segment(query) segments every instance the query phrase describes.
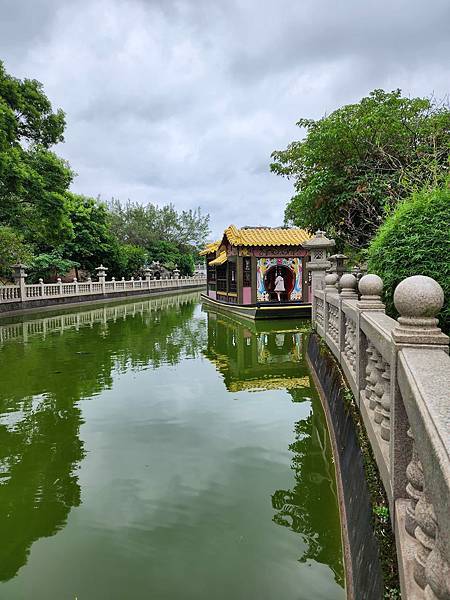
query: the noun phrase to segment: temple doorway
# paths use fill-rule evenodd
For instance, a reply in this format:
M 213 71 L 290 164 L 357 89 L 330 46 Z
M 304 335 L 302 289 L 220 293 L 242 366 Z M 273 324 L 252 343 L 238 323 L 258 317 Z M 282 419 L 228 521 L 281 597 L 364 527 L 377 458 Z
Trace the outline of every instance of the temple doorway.
M 269 294 L 269 301 L 278 301 L 278 295 L 275 290 L 277 277 L 281 275 L 284 285 L 284 291 L 279 292 L 281 301 L 285 302 L 289 301 L 291 293 L 294 287 L 295 277 L 293 270 L 284 265 L 274 265 L 268 269 L 264 276 L 264 284 L 266 292 Z

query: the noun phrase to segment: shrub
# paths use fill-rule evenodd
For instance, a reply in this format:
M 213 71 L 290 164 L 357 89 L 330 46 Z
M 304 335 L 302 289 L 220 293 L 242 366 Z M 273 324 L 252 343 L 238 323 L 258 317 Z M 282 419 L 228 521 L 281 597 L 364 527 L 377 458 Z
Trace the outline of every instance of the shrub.
M 378 274 L 384 280 L 384 293 L 387 312 L 393 316 L 397 316 L 393 302 L 393 295 L 395 288 L 404 278 L 414 275 L 426 275 L 435 279 L 442 286 L 445 296 L 445 305 L 439 316 L 441 328 L 448 334 L 450 330 L 450 187 L 444 187 L 432 190 L 426 189 L 416 193 L 397 207 L 380 228 L 368 248 L 368 271 Z

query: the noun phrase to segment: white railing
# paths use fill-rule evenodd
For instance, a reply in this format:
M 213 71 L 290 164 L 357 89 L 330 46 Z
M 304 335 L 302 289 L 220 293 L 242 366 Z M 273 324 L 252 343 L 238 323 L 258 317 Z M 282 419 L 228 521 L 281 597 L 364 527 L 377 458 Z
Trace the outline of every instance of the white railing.
M 377 275 L 365 275 L 359 282 L 350 274 L 343 275 L 339 282 L 340 294 L 336 287 L 337 275 L 323 273 L 323 290 L 318 286 L 313 293 L 313 327 L 326 343 L 340 365 L 357 402 L 389 501 L 391 516 L 395 531 L 402 595 L 405 600 L 448 600 L 450 596 L 450 365 L 448 338 L 437 326 L 436 316 L 444 303 L 442 288 L 432 278 L 421 276 L 411 277 L 400 283 L 395 292 L 394 301 L 400 316 L 397 321 L 386 315 L 381 299 L 383 283 Z
M 0 304 L 13 303 L 21 303 L 45 299 L 68 298 L 74 298 L 93 295 L 113 297 L 117 293 L 122 293 L 128 291 L 141 291 L 174 290 L 182 288 L 202 287 L 206 285 L 206 277 L 201 274 L 191 277 L 170 278 L 157 280 L 147 278 L 114 280 L 106 281 L 103 277 L 96 281 L 79 282 L 75 279 L 70 283 L 64 283 L 59 280 L 55 283 L 45 283 L 41 280 L 36 284 L 25 284 L 25 277 L 19 280 L 19 285 L 0 285 Z

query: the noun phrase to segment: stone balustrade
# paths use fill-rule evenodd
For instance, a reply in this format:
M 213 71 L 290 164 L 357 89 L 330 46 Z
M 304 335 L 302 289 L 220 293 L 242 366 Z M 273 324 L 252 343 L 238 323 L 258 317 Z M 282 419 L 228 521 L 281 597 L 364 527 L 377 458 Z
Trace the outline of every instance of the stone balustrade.
M 54 283 L 44 283 L 41 278 L 37 284 L 26 284 L 26 274 L 24 265 L 14 265 L 14 285 L 0 285 L 0 312 L 36 305 L 43 306 L 47 304 L 57 303 L 59 300 L 75 302 L 104 297 L 111 297 L 142 293 L 175 290 L 185 288 L 202 287 L 206 285 L 206 277 L 202 275 L 196 275 L 192 277 L 180 277 L 177 272 L 173 278 L 152 279 L 148 272 L 145 277 L 136 279 L 132 277 L 128 280 L 124 278 L 117 280 L 113 277 L 107 282 L 106 277 L 107 268 L 102 265 L 96 269 L 98 281 L 94 281 L 90 278 L 84 282 L 78 282 L 76 278 L 70 283 L 62 282 L 60 278 Z
M 338 275 L 319 268 L 311 255 L 315 284 L 313 295 L 313 327 L 334 355 L 341 368 L 357 402 L 389 501 L 391 517 L 395 532 L 402 596 L 406 600 L 450 600 L 450 372 L 449 339 L 438 327 L 437 316 L 444 303 L 443 290 L 435 280 L 422 275 L 406 278 L 395 289 L 394 302 L 400 317 L 396 320 L 386 315 L 381 298 L 384 282 L 375 274 L 364 275 L 358 282 L 353 274 L 342 274 L 337 288 Z

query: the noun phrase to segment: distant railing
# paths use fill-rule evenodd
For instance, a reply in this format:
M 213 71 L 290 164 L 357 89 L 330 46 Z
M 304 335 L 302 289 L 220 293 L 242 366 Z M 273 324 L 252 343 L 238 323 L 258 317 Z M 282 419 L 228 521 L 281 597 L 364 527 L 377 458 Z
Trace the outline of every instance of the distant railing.
M 358 405 L 389 501 L 391 516 L 395 532 L 402 596 L 406 600 L 450 600 L 450 372 L 449 339 L 437 326 L 436 316 L 444 304 L 444 294 L 439 284 L 431 278 L 419 275 L 405 279 L 396 288 L 393 301 L 401 317 L 395 320 L 386 315 L 381 299 L 383 281 L 376 275 L 365 275 L 359 281 L 351 274 L 344 274 L 338 282 L 338 273 L 326 273 L 328 241 L 321 232 L 311 242 L 311 269 L 313 277 L 313 327 L 334 355 L 341 367 Z
M 206 278 L 204 274 L 187 277 L 173 277 L 169 278 L 153 279 L 149 276 L 145 277 L 117 280 L 113 277 L 110 281 L 106 281 L 106 270 L 103 266 L 98 268 L 98 281 L 92 281 L 90 277 L 86 282 L 78 282 L 76 278 L 70 283 L 66 283 L 58 279 L 56 283 L 44 283 L 41 278 L 37 284 L 26 284 L 26 274 L 24 265 L 15 265 L 15 285 L 0 285 L 0 304 L 15 303 L 22 303 L 39 300 L 65 298 L 77 299 L 86 296 L 111 296 L 129 291 L 159 291 L 206 286 Z

